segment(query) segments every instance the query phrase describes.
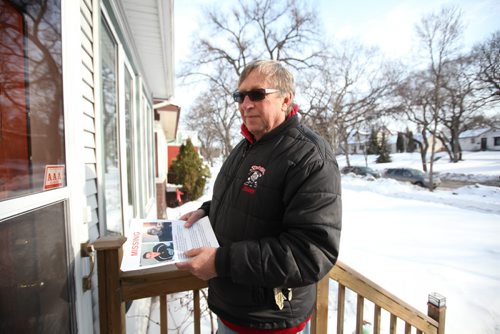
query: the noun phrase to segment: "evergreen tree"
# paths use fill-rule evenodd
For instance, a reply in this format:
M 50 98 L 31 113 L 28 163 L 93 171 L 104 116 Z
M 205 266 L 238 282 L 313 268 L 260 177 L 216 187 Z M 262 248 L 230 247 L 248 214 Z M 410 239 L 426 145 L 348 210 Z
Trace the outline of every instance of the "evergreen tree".
M 379 145 L 377 135 L 377 131 L 373 128 L 372 127 L 370 136 L 367 150 L 367 154 L 378 154 L 379 152 Z
M 406 152 L 411 153 L 413 153 L 416 149 L 416 144 L 414 140 L 412 131 L 408 131 L 407 129 L 407 134 L 406 134 L 408 141 L 408 143 L 406 148 Z
M 402 132 L 398 132 L 397 136 L 396 147 L 396 151 L 399 153 L 401 153 L 405 152 L 405 140 L 404 135 Z
M 195 200 L 202 196 L 205 185 L 207 180 L 210 176 L 210 172 L 207 166 L 203 164 L 202 160 L 196 151 L 190 139 L 188 139 L 185 144 L 181 145 L 179 153 L 176 159 L 172 163 L 170 170 L 170 173 L 172 177 L 171 181 L 177 184 L 182 184 L 182 190 L 184 193 L 186 201 Z
M 381 142 L 379 148 L 379 154 L 376 160 L 376 163 L 387 163 L 392 161 L 390 156 L 387 139 L 385 133 L 386 132 L 383 132 Z

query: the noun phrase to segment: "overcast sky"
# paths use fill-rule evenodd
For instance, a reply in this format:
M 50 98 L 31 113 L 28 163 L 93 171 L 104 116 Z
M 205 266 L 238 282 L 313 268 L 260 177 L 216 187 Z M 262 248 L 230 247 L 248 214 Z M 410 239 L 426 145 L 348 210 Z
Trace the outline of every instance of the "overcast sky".
M 317 5 L 318 12 L 326 32 L 325 38 L 346 39 L 358 39 L 367 46 L 378 46 L 388 57 L 399 58 L 410 56 L 415 42 L 414 37 L 415 33 L 414 26 L 424 15 L 434 12 L 438 12 L 444 5 L 455 5 L 462 9 L 463 15 L 463 22 L 466 26 L 463 44 L 468 47 L 487 38 L 494 32 L 500 29 L 500 0 L 350 0 L 313 0 L 309 2 Z M 237 0 L 191 0 L 187 1 L 175 1 L 175 44 L 176 70 L 180 70 L 180 62 L 188 55 L 193 36 L 204 27 L 199 26 L 205 6 L 217 4 L 217 8 L 227 9 L 236 4 Z M 193 98 L 192 90 L 187 93 L 185 88 L 178 86 L 176 90 L 176 103 L 189 105 L 186 99 Z

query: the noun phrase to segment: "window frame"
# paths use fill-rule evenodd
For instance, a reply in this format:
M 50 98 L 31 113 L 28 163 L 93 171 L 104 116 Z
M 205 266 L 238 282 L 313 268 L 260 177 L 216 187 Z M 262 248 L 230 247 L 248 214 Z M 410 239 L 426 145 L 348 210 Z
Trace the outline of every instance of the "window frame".
M 154 161 L 154 148 L 142 149 L 148 145 L 153 145 L 153 112 L 152 101 L 142 77 L 135 72 L 135 67 L 129 59 L 125 48 L 115 27 L 115 23 L 105 6 L 101 2 L 100 9 L 101 17 L 99 21 L 101 26 L 104 21 L 117 44 L 117 86 L 118 146 L 120 170 L 120 183 L 122 219 L 122 228 L 124 235 L 128 230 L 132 218 L 145 218 L 153 214 L 155 202 L 154 174 L 152 169 Z M 125 85 L 126 71 L 130 75 L 132 82 L 131 122 L 132 150 L 131 156 L 128 156 L 127 147 Z M 99 221 L 103 222 L 99 227 L 101 236 L 106 231 L 104 193 L 103 187 L 98 187 L 99 205 L 104 210 L 99 210 Z M 98 147 L 96 151 L 97 159 L 97 175 L 101 180 L 104 175 L 103 171 L 104 165 L 103 147 Z M 102 132 L 102 105 L 96 108 L 99 112 L 96 134 L 96 139 L 100 144 L 105 139 Z M 132 160 L 131 175 L 128 176 L 127 163 L 128 158 Z M 132 205 L 129 205 L 129 180 L 131 185 Z M 99 57 L 97 68 L 100 76 L 101 58 Z M 102 95 L 102 83 L 99 83 L 99 91 Z
M 110 17 L 105 8 L 101 6 L 101 15 L 98 21 L 99 22 L 98 45 L 100 44 L 103 30 L 107 28 L 109 30 L 110 36 L 116 43 L 116 94 L 118 95 L 115 100 L 117 117 L 116 126 L 118 163 L 119 173 L 120 199 L 121 233 L 125 234 L 125 225 L 123 199 L 123 184 L 122 151 L 121 132 L 123 127 L 120 123 L 122 118 L 120 114 L 121 105 L 120 100 L 120 67 L 120 51 L 123 47 Z M 99 231 L 101 236 L 107 234 L 108 228 L 105 191 L 105 153 L 104 144 L 106 137 L 103 132 L 103 119 L 104 109 L 102 101 L 103 84 L 101 79 L 96 85 L 96 89 L 99 93 L 98 98 L 99 103 L 96 107 L 97 114 L 96 117 L 96 141 L 98 144 L 96 148 L 97 168 L 98 179 L 101 180 L 98 192 L 99 212 Z M 102 79 L 102 51 L 99 45 L 97 56 L 98 62 L 97 69 L 98 75 Z
M 134 121 L 136 110 L 136 76 L 130 63 L 124 52 L 120 52 L 120 57 L 123 61 L 119 65 L 120 70 L 119 91 L 119 97 L 121 108 L 119 108 L 120 112 L 120 124 L 123 130 L 121 134 L 125 141 L 122 147 L 121 151 L 122 177 L 122 204 L 123 214 L 125 225 L 125 231 L 128 231 L 128 227 L 131 219 L 137 217 L 138 207 L 138 195 L 136 190 L 135 181 L 137 177 L 137 169 L 136 164 L 137 158 L 134 153 L 136 152 L 134 145 L 136 135 L 137 127 Z M 127 84 L 126 77 L 127 72 L 131 80 L 130 84 L 131 92 L 130 128 L 127 123 L 127 104 L 125 90 Z M 131 142 L 131 156 L 128 156 L 127 147 L 127 142 L 129 139 L 127 136 L 127 129 L 130 129 Z M 128 163 L 129 158 L 131 161 L 130 174 L 129 176 Z M 129 184 L 131 184 L 131 189 L 129 192 Z M 131 198 L 128 197 L 130 193 Z
M 500 146 L 500 136 L 495 136 L 497 137 L 493 137 L 493 142 L 494 146 Z

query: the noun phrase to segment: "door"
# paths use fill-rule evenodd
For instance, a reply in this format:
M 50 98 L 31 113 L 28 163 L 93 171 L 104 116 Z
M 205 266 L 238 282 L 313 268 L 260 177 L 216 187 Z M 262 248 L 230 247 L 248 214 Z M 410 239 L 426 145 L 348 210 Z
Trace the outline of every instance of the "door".
M 66 182 L 65 122 L 64 117 L 62 83 L 61 5 L 61 0 L 16 1 L 11 0 L 0 0 L 0 258 L 0 333 L 76 333 L 74 298 L 74 276 L 68 231 L 67 206 L 69 198 Z
M 487 150 L 487 138 L 481 138 L 481 150 L 483 151 Z

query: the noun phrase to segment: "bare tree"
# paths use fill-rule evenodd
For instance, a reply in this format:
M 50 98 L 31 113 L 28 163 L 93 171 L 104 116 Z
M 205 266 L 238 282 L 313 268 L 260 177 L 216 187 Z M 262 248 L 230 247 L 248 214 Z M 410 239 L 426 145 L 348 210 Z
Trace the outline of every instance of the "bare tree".
M 476 74 L 473 64 L 473 57 L 469 56 L 458 56 L 460 57 L 446 63 L 443 68 L 443 101 L 439 115 L 439 123 L 444 127 L 434 135 L 440 139 L 447 151 L 452 162 L 457 162 L 461 160 L 461 148 L 459 142 L 459 137 L 461 133 L 472 128 L 477 117 L 481 111 L 487 104 L 488 100 L 483 98 L 477 88 Z
M 396 117 L 401 114 L 409 121 L 416 125 L 417 131 L 420 135 L 416 138 L 412 138 L 413 142 L 418 145 L 421 157 L 423 171 L 427 172 L 427 154 L 429 147 L 429 129 L 436 115 L 431 108 L 432 100 L 432 88 L 429 82 L 429 76 L 428 71 L 413 72 L 395 89 L 395 94 L 399 100 L 398 106 L 393 111 Z
M 487 40 L 485 42 L 478 44 L 474 47 L 474 53 L 478 68 L 478 74 L 477 78 L 485 90 L 489 92 L 489 97 L 497 103 L 500 101 L 500 31 L 497 31 Z
M 342 148 L 348 161 L 348 155 L 347 140 L 354 132 L 382 112 L 383 107 L 381 102 L 384 96 L 388 93 L 393 82 L 392 75 L 387 75 L 389 71 L 384 71 L 384 65 L 376 60 L 378 55 L 376 50 L 366 48 L 354 41 L 345 41 L 336 47 L 334 51 L 330 51 L 333 56 L 325 57 L 320 70 L 309 74 L 302 86 L 303 96 L 306 100 L 306 109 L 300 111 L 304 116 L 304 121 L 326 139 L 335 149 Z
M 228 89 L 219 83 L 211 81 L 209 85 L 210 89 L 201 93 L 196 100 L 197 101 L 192 107 L 186 119 L 186 124 L 189 128 L 199 130 L 198 136 L 202 144 L 201 154 L 212 163 L 215 156 L 212 156 L 215 149 L 221 152 L 224 158 L 228 156 L 234 145 L 234 139 L 236 135 L 237 126 L 240 119 L 238 110 L 234 107 L 234 103 L 231 98 Z
M 430 105 L 429 105 L 432 116 L 431 125 L 429 130 L 432 134 L 436 135 L 438 131 L 439 121 L 439 114 L 444 104 L 443 97 L 443 88 L 445 71 L 445 67 L 448 62 L 455 57 L 458 51 L 460 37 L 463 32 L 463 26 L 461 20 L 461 13 L 459 9 L 455 7 L 445 7 L 438 13 L 432 13 L 423 17 L 420 22 L 416 25 L 416 32 L 426 54 L 427 64 L 430 76 L 430 82 L 432 86 Z M 431 140 L 431 155 L 429 167 L 429 171 L 430 185 L 433 181 L 433 166 L 435 151 L 436 139 Z M 428 188 L 432 191 L 432 187 Z
M 225 92 L 228 97 L 237 87 L 237 80 L 244 67 L 251 61 L 258 59 L 273 59 L 283 61 L 295 70 L 302 70 L 315 66 L 323 49 L 317 37 L 321 35 L 319 30 L 317 15 L 306 1 L 293 0 L 281 1 L 262 0 L 258 1 L 248 1 L 240 0 L 230 12 L 223 10 L 219 7 L 207 9 L 203 25 L 205 33 L 201 33 L 199 37 L 194 44 L 192 54 L 185 64 L 181 75 L 183 79 L 198 78 L 207 83 L 205 97 L 216 91 L 220 93 Z M 219 120 L 224 128 L 231 124 L 233 134 L 237 129 L 235 118 L 239 116 L 238 109 L 234 103 L 230 104 L 230 100 L 223 99 L 228 102 L 215 104 L 214 113 L 220 113 Z M 229 131 L 222 131 L 218 128 L 215 132 L 207 128 L 216 126 L 214 122 L 205 122 L 196 125 L 195 129 L 200 131 L 200 139 L 206 134 L 216 133 L 221 136 L 219 140 L 223 147 L 222 151 L 228 153 L 232 147 L 229 140 L 224 135 Z M 191 119 L 206 106 L 198 105 L 191 109 Z

